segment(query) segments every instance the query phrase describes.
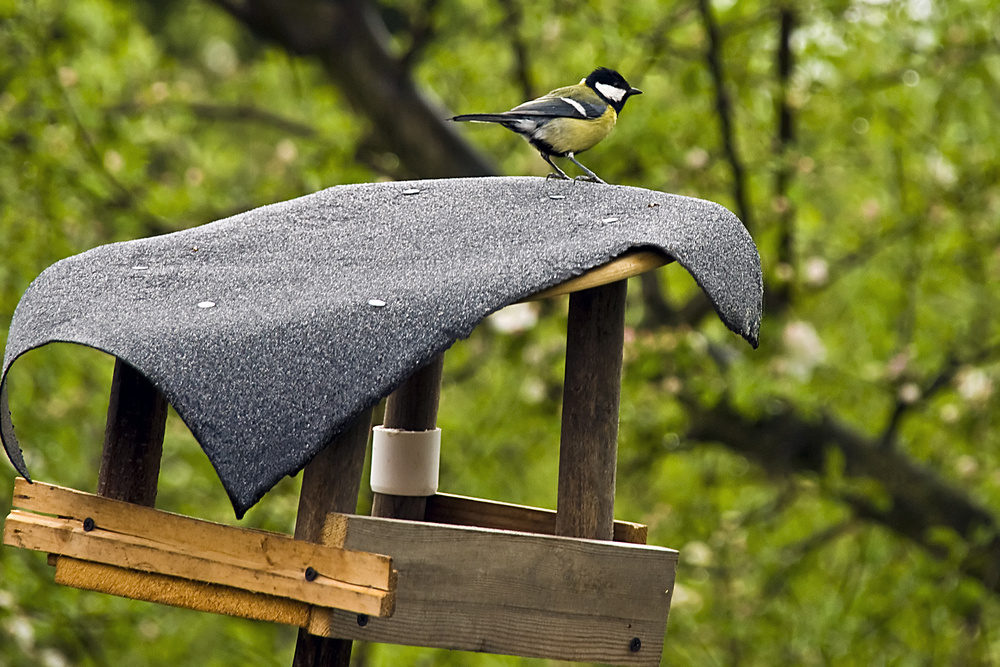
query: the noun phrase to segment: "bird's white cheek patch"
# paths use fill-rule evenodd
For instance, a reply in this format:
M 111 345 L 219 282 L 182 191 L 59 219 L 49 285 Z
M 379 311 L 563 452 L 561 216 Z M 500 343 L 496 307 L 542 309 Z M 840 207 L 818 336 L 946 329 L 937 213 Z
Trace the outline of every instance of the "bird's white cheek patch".
M 606 98 L 615 102 L 620 102 L 625 95 L 627 91 L 614 86 L 598 82 L 595 86 L 598 91 Z
M 586 111 L 584 107 L 578 102 L 574 99 L 565 97 L 561 97 L 560 99 L 574 107 L 581 116 L 586 117 Z

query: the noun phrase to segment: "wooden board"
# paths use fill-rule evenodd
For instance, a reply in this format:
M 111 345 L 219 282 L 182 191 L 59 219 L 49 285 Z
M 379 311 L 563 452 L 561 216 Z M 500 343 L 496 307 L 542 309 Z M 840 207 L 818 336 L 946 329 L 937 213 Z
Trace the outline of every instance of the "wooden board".
M 556 512 L 552 510 L 450 494 L 439 493 L 427 499 L 426 520 L 431 522 L 534 533 L 549 535 L 555 535 Z M 646 544 L 648 528 L 642 524 L 615 520 L 613 541 L 637 544 Z
M 541 291 L 522 300 L 531 301 L 562 295 L 612 283 L 632 277 L 663 266 L 674 260 L 654 250 L 633 250 L 622 255 L 601 266 L 595 268 L 560 284 Z
M 234 588 L 375 615 L 392 614 L 395 580 L 390 557 L 307 543 L 280 534 L 217 524 L 104 498 L 61 487 L 17 479 L 12 505 L 31 511 L 13 510 L 5 523 L 4 543 L 124 568 L 228 586 Z M 318 575 L 308 582 L 303 574 L 311 566 Z M 82 523 L 88 517 L 96 528 L 86 532 Z M 35 511 L 58 516 L 44 516 Z
M 400 574 L 396 612 L 391 619 L 366 618 L 337 611 L 313 613 L 309 630 L 317 634 L 373 641 L 535 657 L 629 665 L 659 665 L 678 552 L 659 547 L 565 538 L 508 531 L 343 515 L 329 515 L 324 543 L 352 549 L 377 549 L 391 555 Z
M 300 601 L 258 593 L 222 585 L 145 572 L 61 556 L 55 556 L 55 582 L 62 585 L 139 600 L 189 609 L 250 619 L 306 627 L 308 623 L 311 605 Z

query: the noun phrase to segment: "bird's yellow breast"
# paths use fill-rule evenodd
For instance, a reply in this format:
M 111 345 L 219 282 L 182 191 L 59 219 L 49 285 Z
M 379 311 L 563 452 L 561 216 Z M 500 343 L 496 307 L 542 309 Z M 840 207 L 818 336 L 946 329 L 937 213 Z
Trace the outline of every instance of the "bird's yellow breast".
M 551 146 L 556 154 L 580 153 L 591 148 L 610 134 L 617 121 L 617 114 L 610 105 L 600 118 L 592 120 L 569 118 L 560 118 L 546 124 L 537 131 L 536 138 Z

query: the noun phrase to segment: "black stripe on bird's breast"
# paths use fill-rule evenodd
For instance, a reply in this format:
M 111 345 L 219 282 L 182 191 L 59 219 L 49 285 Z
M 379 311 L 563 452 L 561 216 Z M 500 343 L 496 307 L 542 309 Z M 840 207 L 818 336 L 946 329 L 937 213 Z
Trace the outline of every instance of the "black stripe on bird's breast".
M 568 153 L 565 151 L 559 151 L 546 141 L 537 137 L 527 136 L 526 138 L 530 144 L 540 152 L 546 155 L 557 157 L 565 157 Z

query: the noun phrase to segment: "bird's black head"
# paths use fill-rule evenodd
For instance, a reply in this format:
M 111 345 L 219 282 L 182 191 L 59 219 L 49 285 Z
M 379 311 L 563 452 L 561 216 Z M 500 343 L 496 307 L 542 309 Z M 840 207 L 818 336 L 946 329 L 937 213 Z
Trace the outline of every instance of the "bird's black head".
M 584 83 L 593 90 L 619 113 L 630 96 L 643 93 L 639 89 L 631 87 L 621 74 L 614 70 L 600 66 L 587 76 Z

